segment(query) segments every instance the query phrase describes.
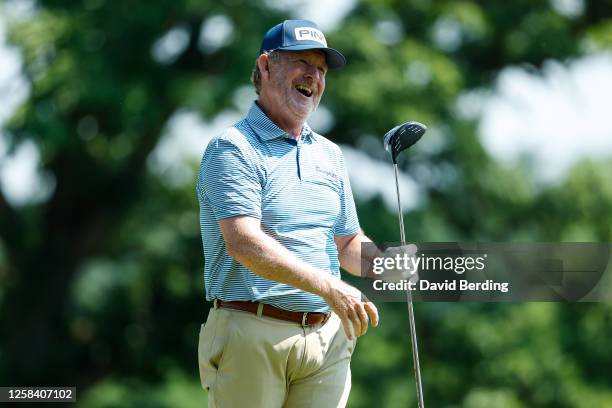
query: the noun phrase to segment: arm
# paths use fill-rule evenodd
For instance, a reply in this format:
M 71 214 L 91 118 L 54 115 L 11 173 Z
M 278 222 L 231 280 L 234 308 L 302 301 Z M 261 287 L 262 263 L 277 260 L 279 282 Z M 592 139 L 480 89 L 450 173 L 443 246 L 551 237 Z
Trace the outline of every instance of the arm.
M 360 231 L 359 233 L 351 236 L 334 236 L 338 252 L 338 255 L 342 268 L 353 275 L 361 277 L 372 276 L 367 273 L 372 271 L 375 257 L 392 258 L 398 255 L 402 256 L 405 254 L 412 257 L 416 254 L 417 248 L 415 244 L 408 244 L 403 246 L 389 247 L 381 252 L 375 245 L 367 246 L 362 249 L 362 243 L 371 243 L 372 241 Z M 418 281 L 419 277 L 417 271 L 413 271 L 409 276 L 411 281 Z M 385 280 L 396 275 L 389 274 L 381 278 Z M 404 277 L 403 273 L 410 272 L 399 269 L 400 277 Z M 364 253 L 363 249 L 367 250 Z
M 355 235 L 345 236 L 340 236 L 336 235 L 334 238 L 338 252 L 339 261 L 343 269 L 355 276 L 363 276 L 362 272 L 369 270 L 375 257 L 380 256 L 380 253 L 374 245 L 371 246 L 372 249 L 366 253 L 362 253 L 362 243 L 371 243 L 372 241 L 361 231 Z
M 267 279 L 291 285 L 299 289 L 321 296 L 341 320 L 348 338 L 352 338 L 350 326 L 352 325 L 357 337 L 366 333 L 369 318 L 375 327 L 378 322 L 378 315 L 375 306 L 369 302 L 362 302 L 360 293 L 357 289 L 319 269 L 309 265 L 296 257 L 278 242 L 261 230 L 260 222 L 257 218 L 246 216 L 239 216 L 218 220 L 229 255 L 258 275 Z
M 381 255 L 375 245 L 367 245 L 365 253 L 362 254 L 362 243 L 370 243 L 372 242 L 363 232 L 359 227 L 358 219 L 349 179 L 348 172 L 344 163 L 344 158 L 339 150 L 339 159 L 340 169 L 337 173 L 342 174 L 341 190 L 340 195 L 341 210 L 334 228 L 334 238 L 338 253 L 338 258 L 343 269 L 356 276 L 364 276 L 366 271 L 370 271 L 374 258 Z

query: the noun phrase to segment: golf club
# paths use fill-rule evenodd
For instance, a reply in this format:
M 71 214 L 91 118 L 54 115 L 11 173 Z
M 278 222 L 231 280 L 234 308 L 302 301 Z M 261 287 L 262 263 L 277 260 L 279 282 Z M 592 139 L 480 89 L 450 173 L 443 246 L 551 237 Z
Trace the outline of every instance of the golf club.
M 398 208 L 401 243 L 402 247 L 406 245 L 403 216 L 400 195 L 398 172 L 397 158 L 400 153 L 415 144 L 423 136 L 426 131 L 426 126 L 420 123 L 411 121 L 395 127 L 385 134 L 384 139 L 384 144 L 385 150 L 389 151 L 393 160 Z M 424 408 L 424 404 L 420 366 L 419 360 L 417 339 L 411 290 L 407 289 L 407 302 L 412 349 L 418 405 L 419 408 Z

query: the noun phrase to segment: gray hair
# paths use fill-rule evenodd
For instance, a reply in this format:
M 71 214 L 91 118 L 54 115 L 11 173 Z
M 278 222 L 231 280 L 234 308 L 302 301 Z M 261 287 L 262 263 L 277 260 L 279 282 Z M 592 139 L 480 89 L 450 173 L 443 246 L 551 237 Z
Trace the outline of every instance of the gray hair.
M 254 67 L 251 74 L 251 81 L 255 87 L 256 93 L 258 95 L 260 94 L 261 86 L 261 73 L 258 66 L 258 57 L 255 61 Z M 276 50 L 271 51 L 262 53 L 267 55 L 271 61 L 277 63 L 280 59 L 280 52 Z

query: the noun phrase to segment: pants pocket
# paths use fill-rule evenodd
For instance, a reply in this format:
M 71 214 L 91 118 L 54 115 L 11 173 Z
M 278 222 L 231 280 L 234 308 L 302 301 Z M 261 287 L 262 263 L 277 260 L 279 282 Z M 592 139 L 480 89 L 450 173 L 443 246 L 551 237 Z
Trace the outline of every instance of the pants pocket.
M 199 337 L 198 352 L 199 372 L 202 387 L 207 390 L 213 387 L 227 341 L 227 323 L 220 315 L 219 310 L 211 309 L 206 323 L 201 325 Z

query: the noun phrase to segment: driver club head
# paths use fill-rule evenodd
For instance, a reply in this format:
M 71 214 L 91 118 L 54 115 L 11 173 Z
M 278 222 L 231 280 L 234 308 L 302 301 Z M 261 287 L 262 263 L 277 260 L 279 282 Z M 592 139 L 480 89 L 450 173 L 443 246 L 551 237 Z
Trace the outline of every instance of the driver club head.
M 384 137 L 384 148 L 391 153 L 392 159 L 394 164 L 398 164 L 396 160 L 398 156 L 403 150 L 407 149 L 416 143 L 423 136 L 427 129 L 426 126 L 418 122 L 411 121 L 395 127 L 386 133 Z

